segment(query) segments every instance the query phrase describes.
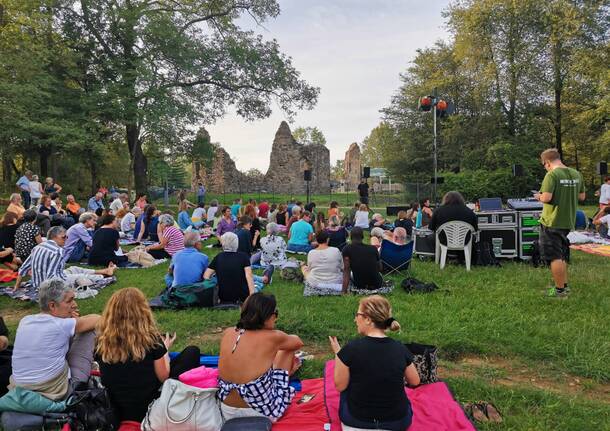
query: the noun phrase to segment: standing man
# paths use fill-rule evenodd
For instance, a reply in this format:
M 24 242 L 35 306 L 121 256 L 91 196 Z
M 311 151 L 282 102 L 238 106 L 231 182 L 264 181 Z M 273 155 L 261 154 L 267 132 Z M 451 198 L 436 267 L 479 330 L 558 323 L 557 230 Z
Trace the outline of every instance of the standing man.
M 550 289 L 549 296 L 565 297 L 569 290 L 568 286 L 567 261 L 569 257 L 569 242 L 567 235 L 575 226 L 578 201 L 585 201 L 585 189 L 582 175 L 577 171 L 564 165 L 556 148 L 544 150 L 541 154 L 541 162 L 547 171 L 539 192 L 534 197 L 543 203 L 543 210 L 540 219 L 541 230 L 539 240 L 541 258 L 550 263 L 552 276 L 556 287 Z
M 205 197 L 206 191 L 205 187 L 202 182 L 199 182 L 198 184 L 197 195 L 198 204 L 200 205 L 204 205 L 205 203 Z
M 19 178 L 16 184 L 20 190 L 23 203 L 25 209 L 29 209 L 31 204 L 30 187 L 30 182 L 32 179 L 32 173 L 30 170 L 26 170 L 23 176 Z
M 361 182 L 358 186 L 358 190 L 360 199 L 360 202 L 367 205 L 368 208 L 369 199 L 368 195 L 369 196 L 368 192 L 369 190 L 369 186 L 366 178 L 361 178 Z

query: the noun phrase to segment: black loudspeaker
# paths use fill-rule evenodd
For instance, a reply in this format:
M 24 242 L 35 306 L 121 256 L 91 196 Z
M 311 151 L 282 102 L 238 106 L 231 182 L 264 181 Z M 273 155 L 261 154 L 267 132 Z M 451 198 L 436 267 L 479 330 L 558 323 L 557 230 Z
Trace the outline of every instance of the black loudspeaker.
M 519 164 L 513 164 L 512 167 L 513 176 L 515 177 L 519 177 L 524 175 L 523 166 Z
M 436 178 L 436 184 L 443 184 L 444 182 L 444 177 L 440 177 L 440 176 Z M 435 178 L 433 177 L 430 178 L 430 183 L 433 184 L 435 183 Z
M 369 178 L 370 176 L 370 167 L 364 167 L 363 170 L 363 178 Z
M 608 167 L 607 162 L 603 161 L 597 163 L 597 174 L 600 175 L 607 175 L 608 173 Z
M 304 181 L 311 181 L 312 177 L 311 172 L 311 170 L 304 170 Z

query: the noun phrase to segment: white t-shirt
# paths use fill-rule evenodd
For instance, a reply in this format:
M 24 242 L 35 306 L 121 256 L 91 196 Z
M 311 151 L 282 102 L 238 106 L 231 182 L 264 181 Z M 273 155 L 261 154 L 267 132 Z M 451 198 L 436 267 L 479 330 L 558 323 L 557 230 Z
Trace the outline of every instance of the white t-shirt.
M 604 204 L 609 204 L 610 202 L 610 184 L 606 183 L 602 184 L 600 192 L 599 203 Z
M 218 208 L 217 206 L 213 207 L 212 206 L 208 208 L 207 213 L 207 220 L 211 222 L 215 217 Z
M 355 220 L 354 225 L 355 227 L 368 228 L 369 226 L 369 215 L 368 211 L 360 211 L 360 210 L 355 213 Z
M 330 247 L 326 249 L 314 249 L 309 252 L 307 258 L 307 262 L 310 272 L 307 279 L 310 283 L 316 284 L 321 283 L 342 283 L 343 275 L 343 260 L 341 252 L 337 247 Z
M 602 224 L 606 224 L 610 229 L 610 214 L 609 214 L 600 218 L 599 220 Z
M 194 219 L 199 219 L 201 220 L 203 215 L 207 213 L 206 212 L 205 208 L 198 207 L 193 210 L 192 217 Z
M 30 194 L 31 198 L 37 199 L 41 197 L 42 195 L 40 189 L 41 191 L 41 183 L 38 181 L 30 181 L 29 184 Z
M 135 226 L 136 219 L 134 214 L 130 212 L 129 212 L 121 219 L 121 223 L 120 227 L 122 232 L 127 232 L 132 230 L 136 227 Z
M 17 384 L 37 384 L 46 382 L 58 376 L 63 370 L 66 364 L 66 358 L 69 348 L 70 338 L 75 335 L 76 318 L 58 318 L 45 313 L 25 316 L 20 322 L 16 332 L 12 360 L 13 376 Z
M 112 211 L 112 214 L 116 215 L 119 210 L 123 208 L 123 203 L 119 198 L 115 198 L 110 205 L 109 209 Z

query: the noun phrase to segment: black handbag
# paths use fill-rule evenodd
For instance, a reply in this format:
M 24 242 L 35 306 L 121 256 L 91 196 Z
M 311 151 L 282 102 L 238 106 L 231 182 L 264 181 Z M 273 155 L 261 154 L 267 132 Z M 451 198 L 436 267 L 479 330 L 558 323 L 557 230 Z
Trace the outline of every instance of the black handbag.
M 72 431 L 113 431 L 118 429 L 118 422 L 108 394 L 106 389 L 93 383 L 81 388 L 77 388 L 72 394 L 69 399 L 67 411 L 71 415 L 70 426 Z
M 437 372 L 438 359 L 437 354 L 437 346 L 421 344 L 412 342 L 413 343 L 406 343 L 405 345 L 409 351 L 414 355 L 414 364 L 418 372 L 420 379 L 420 384 L 424 384 L 433 383 L 438 381 Z

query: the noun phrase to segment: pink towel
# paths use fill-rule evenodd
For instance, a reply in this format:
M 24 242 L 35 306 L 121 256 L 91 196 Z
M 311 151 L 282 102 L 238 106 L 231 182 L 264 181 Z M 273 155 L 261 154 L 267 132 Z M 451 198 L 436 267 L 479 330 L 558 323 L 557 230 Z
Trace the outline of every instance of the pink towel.
M 218 369 L 214 368 L 208 368 L 204 366 L 201 366 L 182 373 L 179 377 L 180 381 L 188 385 L 203 389 L 214 388 L 218 387 Z
M 324 401 L 324 386 L 323 379 L 317 379 L 302 380 L 302 390 L 295 395 L 291 404 L 280 420 L 273 425 L 272 431 L 320 431 L 324 430 L 324 425 L 329 422 Z M 312 399 L 306 403 L 299 403 L 304 394 L 315 395 Z
M 476 429 L 466 416 L 461 407 L 455 400 L 446 384 L 441 382 L 423 385 L 415 389 L 405 388 L 413 410 L 413 421 L 408 431 L 476 431 Z M 338 412 L 339 406 L 339 394 L 334 387 L 334 359 L 327 362 L 325 369 L 325 385 L 327 404 L 332 423 L 332 431 L 342 431 Z

